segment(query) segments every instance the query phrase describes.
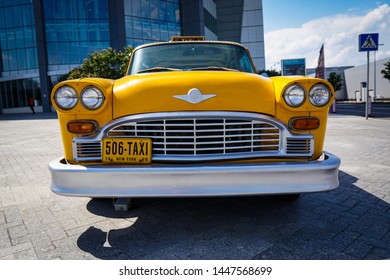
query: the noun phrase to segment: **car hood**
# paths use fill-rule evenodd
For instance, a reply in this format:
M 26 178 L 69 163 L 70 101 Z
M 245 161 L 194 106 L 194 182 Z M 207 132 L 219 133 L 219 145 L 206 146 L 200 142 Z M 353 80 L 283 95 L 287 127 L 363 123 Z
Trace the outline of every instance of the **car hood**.
M 185 111 L 237 111 L 256 112 L 271 115 L 275 115 L 275 103 L 274 86 L 270 79 L 254 74 L 238 72 L 206 71 L 173 71 L 169 72 L 149 73 L 127 76 L 116 81 L 113 90 L 113 117 L 118 118 L 124 116 L 141 113 L 162 112 Z

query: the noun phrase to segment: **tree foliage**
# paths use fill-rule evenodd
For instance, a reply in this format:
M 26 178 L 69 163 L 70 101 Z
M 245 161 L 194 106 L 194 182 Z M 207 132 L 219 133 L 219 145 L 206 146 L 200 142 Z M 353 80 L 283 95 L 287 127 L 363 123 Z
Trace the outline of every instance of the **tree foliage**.
M 388 79 L 390 82 L 390 61 L 388 61 L 388 62 L 384 64 L 385 68 L 385 70 L 384 68 L 381 72 L 382 75 L 383 73 L 383 78 Z
M 257 74 L 261 74 L 260 75 L 264 73 L 267 74 L 268 77 L 279 76 L 281 76 L 281 72 L 280 71 L 272 70 L 261 70 L 257 72 L 259 73 Z
M 329 83 L 331 83 L 335 91 L 341 90 L 343 87 L 343 81 L 342 76 L 334 72 L 331 72 L 329 75 L 328 79 L 327 79 Z
M 95 52 L 91 54 L 88 54 L 88 58 L 85 58 L 82 64 L 78 67 L 70 71 L 68 75 L 67 79 L 74 79 L 90 77 L 95 77 L 112 79 L 116 79 L 120 78 L 124 76 L 127 69 L 131 53 L 132 53 L 133 49 L 130 45 L 122 51 L 117 51 L 112 48 L 104 49 L 100 52 Z

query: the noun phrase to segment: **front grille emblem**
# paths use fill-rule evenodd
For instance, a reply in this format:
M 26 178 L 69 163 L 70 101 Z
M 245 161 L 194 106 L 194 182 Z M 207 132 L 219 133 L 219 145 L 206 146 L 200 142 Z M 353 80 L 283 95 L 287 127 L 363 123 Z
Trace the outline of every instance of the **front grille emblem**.
M 202 93 L 199 89 L 195 88 L 193 88 L 188 91 L 187 95 L 176 95 L 172 97 L 179 99 L 180 99 L 187 102 L 192 104 L 196 104 L 216 96 L 216 94 L 202 94 Z

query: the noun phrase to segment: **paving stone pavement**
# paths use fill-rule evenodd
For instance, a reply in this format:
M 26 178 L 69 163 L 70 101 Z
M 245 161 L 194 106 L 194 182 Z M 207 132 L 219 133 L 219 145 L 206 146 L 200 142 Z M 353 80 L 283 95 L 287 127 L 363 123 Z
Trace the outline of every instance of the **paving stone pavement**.
M 47 114 L 0 116 L 0 259 L 6 260 L 13 259 L 65 259 L 69 260 L 88 259 L 318 259 L 390 259 L 390 119 L 365 119 L 357 116 L 331 115 L 328 125 L 325 149 L 339 156 L 342 161 L 339 177 L 341 187 L 331 192 L 302 195 L 296 202 L 282 201 L 274 197 L 251 196 L 253 197 L 136 199 L 129 212 L 115 212 L 111 199 L 72 198 L 55 195 L 49 190 L 50 178 L 47 166 L 50 161 L 63 153 L 59 129 L 54 113 Z

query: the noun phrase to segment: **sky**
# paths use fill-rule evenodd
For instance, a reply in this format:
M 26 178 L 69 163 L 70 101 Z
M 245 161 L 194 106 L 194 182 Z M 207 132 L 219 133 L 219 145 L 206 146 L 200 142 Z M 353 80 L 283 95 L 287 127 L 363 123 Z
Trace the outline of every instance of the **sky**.
M 263 0 L 263 15 L 265 50 L 266 69 L 273 69 L 279 71 L 281 59 L 306 58 L 306 68 L 316 68 L 320 49 L 324 43 L 325 59 L 325 66 L 329 67 L 362 65 L 367 63 L 367 52 L 358 52 L 358 34 L 373 33 L 379 33 L 379 44 L 385 44 L 380 46 L 375 55 L 377 60 L 390 58 L 390 0 L 299 0 Z M 370 61 L 374 60 L 374 52 L 370 52 Z

